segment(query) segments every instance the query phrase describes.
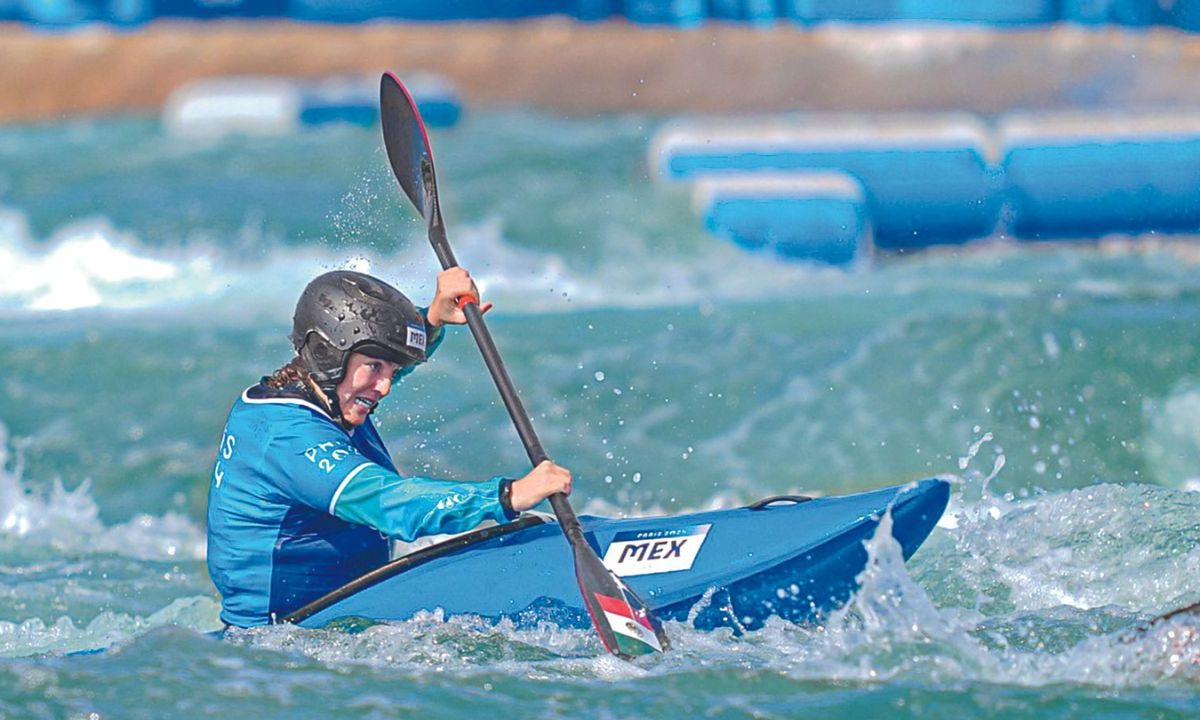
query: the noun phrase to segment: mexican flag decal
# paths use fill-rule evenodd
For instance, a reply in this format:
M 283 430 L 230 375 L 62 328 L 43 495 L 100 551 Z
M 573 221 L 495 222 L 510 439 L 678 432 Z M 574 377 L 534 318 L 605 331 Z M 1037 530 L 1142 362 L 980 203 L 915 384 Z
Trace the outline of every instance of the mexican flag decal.
M 637 613 L 624 598 L 615 598 L 594 592 L 594 597 L 604 613 L 609 627 L 613 630 L 620 653 L 630 657 L 634 657 L 654 652 L 662 652 L 663 649 L 649 620 L 644 613 Z

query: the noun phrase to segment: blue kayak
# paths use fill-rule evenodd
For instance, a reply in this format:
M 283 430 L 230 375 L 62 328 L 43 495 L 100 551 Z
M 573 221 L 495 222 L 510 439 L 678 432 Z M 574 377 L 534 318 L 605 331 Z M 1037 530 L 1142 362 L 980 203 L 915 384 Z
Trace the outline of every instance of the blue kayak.
M 949 487 L 944 480 L 928 479 L 910 484 L 850 495 L 815 499 L 791 496 L 769 498 L 747 507 L 671 516 L 624 519 L 581 516 L 585 537 L 608 566 L 639 594 L 661 620 L 690 621 L 698 629 L 731 627 L 739 631 L 759 628 L 772 615 L 796 622 L 809 622 L 845 603 L 857 588 L 856 578 L 867 565 L 865 542 L 872 536 L 883 514 L 891 507 L 894 534 L 907 560 L 932 531 L 948 503 Z M 547 619 L 566 627 L 591 627 L 576 579 L 572 552 L 555 522 L 529 515 L 509 524 L 477 530 L 395 560 L 296 611 L 286 619 L 305 627 L 320 627 L 334 622 L 406 620 L 423 610 L 441 609 L 447 616 L 470 615 L 497 620 L 508 617 L 523 626 Z

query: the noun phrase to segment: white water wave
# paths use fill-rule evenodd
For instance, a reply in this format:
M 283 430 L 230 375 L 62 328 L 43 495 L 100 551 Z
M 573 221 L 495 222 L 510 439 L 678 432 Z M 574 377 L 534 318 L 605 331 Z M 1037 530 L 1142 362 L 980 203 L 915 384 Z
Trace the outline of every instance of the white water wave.
M 107 526 L 100 520 L 98 507 L 90 492 L 91 484 L 86 480 L 72 490 L 67 490 L 59 479 L 55 479 L 48 493 L 38 494 L 23 483 L 24 465 L 20 440 L 9 441 L 7 428 L 0 422 L 0 544 L 9 541 L 46 546 L 71 554 L 111 554 L 143 560 L 203 560 L 206 553 L 205 531 L 183 515 L 171 511 L 159 517 L 142 513 L 123 523 Z
M 112 651 L 151 629 L 168 625 L 189 628 L 203 633 L 221 629 L 221 624 L 218 618 L 219 606 L 213 599 L 205 597 L 188 597 L 174 600 L 165 607 L 145 617 L 110 611 L 102 612 L 87 624 L 80 624 L 66 615 L 49 624 L 36 618 L 17 623 L 0 621 L 0 657 L 17 657 L 42 654 L 61 654 L 98 651 Z
M 336 250 L 329 247 L 275 245 L 255 263 L 229 255 L 222 238 L 194 239 L 184 250 L 155 248 L 101 216 L 62 226 L 43 241 L 36 241 L 23 213 L 0 209 L 0 311 L 6 315 L 103 309 L 129 311 L 203 304 L 239 313 L 287 316 L 301 288 L 316 275 L 329 270 L 347 268 L 378 274 L 423 304 L 433 293 L 438 268 L 435 256 L 422 236 L 401 244 L 400 250 L 386 255 L 367 249 Z M 646 308 L 711 303 L 722 298 L 753 301 L 806 293 L 852 293 L 861 281 L 843 271 L 806 265 L 781 265 L 765 258 L 744 256 L 735 248 L 716 244 L 708 254 L 665 257 L 636 238 L 614 239 L 612 255 L 595 267 L 574 267 L 566 260 L 570 253 L 535 251 L 508 242 L 498 218 L 454 227 L 454 248 L 460 262 L 471 271 L 485 297 L 496 303 L 498 311 L 519 313 L 566 312 L 605 307 Z
M 307 656 L 334 667 L 365 664 L 416 677 L 430 672 L 464 680 L 496 674 L 526 678 L 529 682 L 662 680 L 706 671 L 765 672 L 800 682 L 867 683 L 909 681 L 942 685 L 983 682 L 1025 687 L 1086 684 L 1104 688 L 1150 687 L 1176 677 L 1192 683 L 1200 677 L 1200 621 L 1189 615 L 1142 630 L 1135 629 L 1143 615 L 1118 609 L 1045 611 L 1041 613 L 992 616 L 968 608 L 942 607 L 908 572 L 887 515 L 867 544 L 868 566 L 858 577 L 862 587 L 845 608 L 830 615 L 819 626 L 799 626 L 773 617 L 761 630 L 740 634 L 728 629 L 700 632 L 679 621 L 666 624 L 672 650 L 628 663 L 606 656 L 591 630 L 565 629 L 548 622 L 529 628 L 459 616 L 447 618 L 439 611 L 424 612 L 405 622 L 375 624 L 361 620 L 319 630 L 280 625 L 235 632 L 230 639 L 236 644 Z
M 87 220 L 65 226 L 53 235 L 43 247 L 34 247 L 25 217 L 10 211 L 0 211 L 0 266 L 6 269 L 0 277 L 0 306 L 35 311 L 65 311 L 99 307 L 124 308 L 144 307 L 157 301 L 155 290 L 163 291 L 187 279 L 194 287 L 211 289 L 212 269 L 208 259 L 200 256 L 176 260 L 158 257 L 139 247 L 135 238 L 114 228 L 104 219 Z

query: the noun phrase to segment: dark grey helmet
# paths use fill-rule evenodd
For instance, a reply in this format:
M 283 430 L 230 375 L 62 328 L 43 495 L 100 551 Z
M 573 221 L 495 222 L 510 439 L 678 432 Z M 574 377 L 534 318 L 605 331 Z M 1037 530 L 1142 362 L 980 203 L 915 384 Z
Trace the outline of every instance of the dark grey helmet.
M 293 319 L 292 342 L 300 358 L 317 383 L 325 389 L 341 381 L 349 352 L 356 352 L 404 365 L 422 362 L 426 359 L 426 334 L 424 316 L 405 295 L 386 283 L 363 273 L 351 271 L 332 271 L 319 276 L 308 284 L 299 298 Z

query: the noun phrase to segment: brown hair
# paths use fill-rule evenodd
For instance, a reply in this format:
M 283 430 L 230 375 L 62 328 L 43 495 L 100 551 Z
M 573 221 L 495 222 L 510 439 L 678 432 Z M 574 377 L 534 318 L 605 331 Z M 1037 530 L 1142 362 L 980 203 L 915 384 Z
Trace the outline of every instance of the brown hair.
M 270 388 L 280 389 L 286 385 L 294 383 L 308 384 L 309 373 L 298 355 L 290 361 L 275 371 L 267 378 L 266 383 Z
M 275 389 L 280 389 L 289 384 L 298 383 L 305 387 L 310 393 L 330 414 L 334 415 L 333 403 L 312 377 L 311 373 L 304 365 L 300 357 L 296 356 L 271 374 L 265 381 L 268 386 Z

